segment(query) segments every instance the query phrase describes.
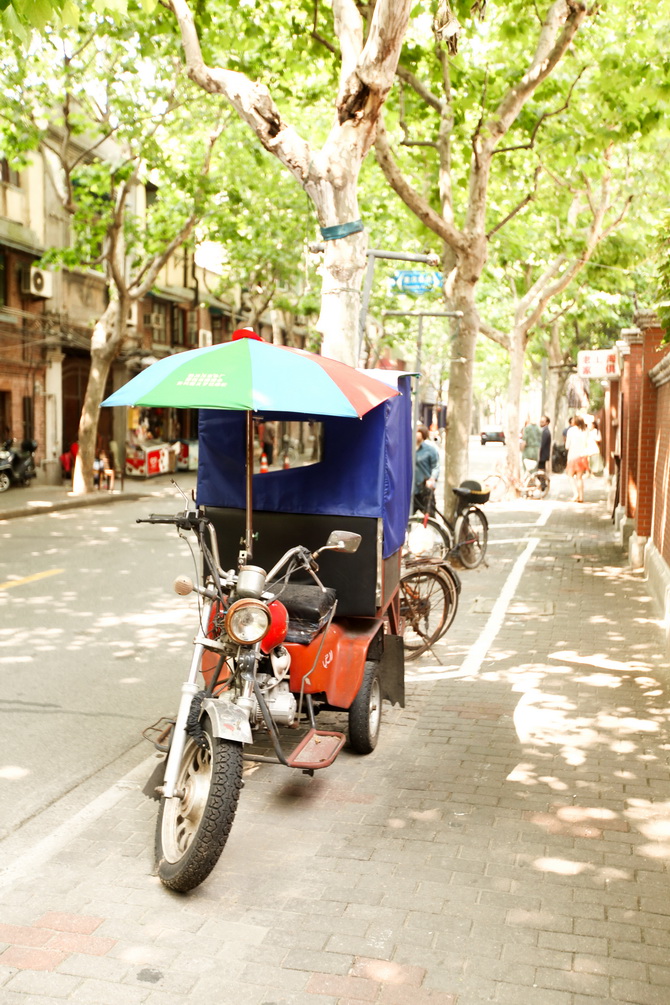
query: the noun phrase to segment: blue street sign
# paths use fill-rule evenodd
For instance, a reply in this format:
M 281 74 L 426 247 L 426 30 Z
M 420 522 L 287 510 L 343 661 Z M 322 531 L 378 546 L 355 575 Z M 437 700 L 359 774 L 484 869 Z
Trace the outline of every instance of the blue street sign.
M 420 295 L 433 290 L 441 290 L 443 285 L 443 275 L 439 272 L 434 272 L 414 270 L 397 270 L 390 280 L 390 288 L 406 294 Z

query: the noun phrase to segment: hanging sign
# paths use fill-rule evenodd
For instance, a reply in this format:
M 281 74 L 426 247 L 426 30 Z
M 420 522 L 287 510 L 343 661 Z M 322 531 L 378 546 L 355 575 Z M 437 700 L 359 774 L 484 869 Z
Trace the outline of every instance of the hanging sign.
M 391 289 L 404 293 L 418 295 L 435 290 L 440 291 L 443 286 L 443 277 L 441 273 L 436 271 L 404 270 L 396 270 L 390 281 Z
M 577 371 L 578 376 L 587 379 L 600 379 L 611 378 L 619 376 L 618 354 L 616 349 L 598 349 L 596 350 L 586 350 L 578 352 Z

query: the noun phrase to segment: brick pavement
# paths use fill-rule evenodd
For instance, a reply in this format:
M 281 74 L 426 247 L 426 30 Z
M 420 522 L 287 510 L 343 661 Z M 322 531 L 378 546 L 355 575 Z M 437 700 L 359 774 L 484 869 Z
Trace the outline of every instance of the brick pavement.
M 670 1000 L 670 881 L 670 736 L 663 637 L 641 575 L 630 571 L 614 539 L 600 484 L 589 484 L 586 505 L 527 503 L 489 508 L 492 536 L 489 567 L 464 573 L 460 609 L 451 630 L 432 655 L 409 668 L 407 708 L 387 710 L 378 749 L 364 759 L 345 751 L 331 768 L 311 779 L 268 764 L 250 768 L 229 844 L 209 881 L 186 898 L 166 891 L 150 873 L 155 807 L 133 784 L 71 843 L 0 895 L 0 1005 L 77 1002 L 87 1005 L 215 1005 L 483 1005 L 595 1005 L 602 1002 L 666 1005 Z M 483 661 L 463 675 L 460 666 L 483 632 L 510 569 L 536 538 L 511 606 Z M 553 508 L 544 527 L 536 524 L 548 504 Z

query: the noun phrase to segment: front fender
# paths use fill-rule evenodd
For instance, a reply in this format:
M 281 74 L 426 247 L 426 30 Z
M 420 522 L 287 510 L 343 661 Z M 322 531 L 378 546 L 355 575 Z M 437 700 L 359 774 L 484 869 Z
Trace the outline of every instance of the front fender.
M 212 725 L 212 729 L 215 736 L 236 742 L 252 744 L 251 730 L 248 719 L 243 710 L 229 701 L 218 698 L 205 698 L 202 703 L 202 713 L 207 714 Z

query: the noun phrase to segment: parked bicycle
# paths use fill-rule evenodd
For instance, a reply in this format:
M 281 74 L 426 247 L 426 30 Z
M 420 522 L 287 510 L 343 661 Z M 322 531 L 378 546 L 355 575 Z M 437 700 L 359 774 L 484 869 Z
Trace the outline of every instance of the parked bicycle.
M 457 612 L 461 583 L 457 574 L 446 562 L 438 561 L 427 562 L 415 558 L 406 550 L 403 560 L 403 571 L 400 581 L 400 615 L 404 620 L 403 638 L 406 662 L 415 659 L 435 644 L 446 632 L 452 623 Z
M 436 516 L 418 513 L 410 517 L 406 542 L 408 550 L 417 558 L 441 561 L 456 558 L 468 569 L 476 568 L 485 558 L 488 536 L 488 521 L 480 506 L 488 501 L 490 492 L 477 481 L 465 481 L 453 491 L 458 499 L 455 523 L 451 523 L 437 507 L 433 506 Z
M 550 490 L 550 478 L 546 471 L 539 469 L 535 461 L 523 460 L 525 470 L 522 478 L 518 480 L 512 478 L 506 470 L 499 470 L 486 476 L 483 483 L 490 493 L 491 502 L 501 501 L 514 491 L 520 498 L 538 500 L 546 498 Z

